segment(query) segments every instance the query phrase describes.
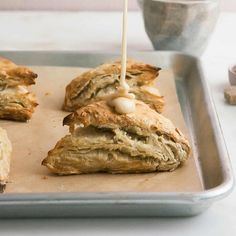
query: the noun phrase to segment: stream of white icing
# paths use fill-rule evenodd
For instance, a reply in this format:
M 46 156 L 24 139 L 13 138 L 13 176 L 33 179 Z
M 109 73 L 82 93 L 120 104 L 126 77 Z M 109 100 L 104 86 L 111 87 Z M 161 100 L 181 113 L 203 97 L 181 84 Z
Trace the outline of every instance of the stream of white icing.
M 124 91 L 129 92 L 129 86 L 126 81 L 126 77 L 127 57 L 127 23 L 128 5 L 128 0 L 124 0 L 123 18 L 123 25 L 122 30 L 123 28 L 122 35 L 122 53 L 121 68 L 120 85 L 124 90 Z
M 123 21 L 122 42 L 122 55 L 121 66 L 120 87 L 117 92 L 118 93 L 114 94 L 114 98 L 109 104 L 115 108 L 116 112 L 120 114 L 124 114 L 131 113 L 135 111 L 135 95 L 130 93 L 129 92 L 129 88 L 130 89 L 128 84 L 126 81 L 126 77 L 127 57 L 127 24 L 128 4 L 128 0 L 124 0 Z

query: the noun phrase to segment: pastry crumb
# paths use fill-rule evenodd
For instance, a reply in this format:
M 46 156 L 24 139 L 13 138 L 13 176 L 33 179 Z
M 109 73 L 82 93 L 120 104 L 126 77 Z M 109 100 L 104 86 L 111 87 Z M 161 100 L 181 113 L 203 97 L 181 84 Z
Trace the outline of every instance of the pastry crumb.
M 49 178 L 46 176 L 42 176 L 42 180 L 43 179 L 45 180 Z
M 232 86 L 225 88 L 224 92 L 224 96 L 227 103 L 231 105 L 236 105 L 236 86 Z

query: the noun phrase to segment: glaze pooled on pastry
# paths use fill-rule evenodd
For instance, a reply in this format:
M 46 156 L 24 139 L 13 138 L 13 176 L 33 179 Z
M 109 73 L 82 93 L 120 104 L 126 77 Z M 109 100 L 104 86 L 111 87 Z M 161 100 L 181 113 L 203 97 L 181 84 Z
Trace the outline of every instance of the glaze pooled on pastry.
M 127 64 L 127 24 L 128 4 L 128 0 L 124 0 L 123 15 L 122 39 L 122 45 L 121 64 L 120 85 L 116 92 L 116 93 L 113 94 L 117 96 L 107 103 L 109 105 L 113 107 L 117 113 L 122 114 L 128 114 L 134 112 L 136 107 L 135 96 L 133 93 L 130 93 L 130 87 L 126 80 Z
M 75 111 L 79 108 L 87 105 L 91 103 L 99 101 L 108 99 L 110 95 L 116 93 L 119 86 L 120 80 L 121 68 L 121 64 L 118 60 L 117 62 L 104 64 L 94 69 L 88 71 L 82 74 L 75 79 L 66 87 L 66 91 L 63 109 L 67 111 Z M 129 91 L 134 94 L 137 100 L 141 100 L 146 103 L 152 108 L 159 112 L 162 112 L 164 105 L 164 101 L 163 96 L 161 96 L 157 89 L 153 89 L 156 77 L 159 75 L 160 68 L 155 67 L 150 65 L 132 60 L 128 60 L 127 63 L 126 77 L 126 81 L 130 88 Z
M 6 131 L 4 129 L 0 128 L 0 185 L 5 185 L 8 179 L 8 177 L 10 169 L 10 160 L 12 149 L 11 143 L 8 138 Z
M 28 91 L 27 86 L 35 84 L 35 79 L 37 78 L 37 74 L 33 73 L 30 69 L 24 67 L 20 67 L 8 60 L 0 57 L 0 119 L 8 119 L 12 120 L 25 121 L 30 119 L 34 110 L 37 105 L 36 99 L 34 95 Z
M 190 152 L 190 147 L 188 141 L 178 129 L 173 125 L 171 121 L 156 112 L 147 105 L 140 101 L 136 101 L 136 107 L 135 112 L 127 114 L 118 114 L 104 101 L 100 101 L 86 106 L 80 109 L 68 116 L 64 119 L 64 124 L 70 126 L 70 134 L 61 139 L 51 151 L 49 151 L 48 156 L 43 160 L 42 164 L 48 167 L 54 173 L 62 175 L 102 172 L 119 173 L 139 173 L 161 171 L 171 171 L 187 160 Z

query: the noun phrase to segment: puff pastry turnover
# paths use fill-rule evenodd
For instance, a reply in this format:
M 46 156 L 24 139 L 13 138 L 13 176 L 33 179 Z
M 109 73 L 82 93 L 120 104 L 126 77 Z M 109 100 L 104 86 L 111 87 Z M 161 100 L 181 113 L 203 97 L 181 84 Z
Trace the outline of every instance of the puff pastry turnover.
M 104 64 L 94 69 L 88 71 L 82 74 L 73 80 L 71 82 L 66 88 L 65 100 L 64 101 L 63 109 L 67 111 L 74 111 L 81 107 L 97 101 L 104 100 L 108 96 L 112 94 L 116 91 L 119 86 L 119 79 L 121 71 L 121 65 L 120 61 L 109 64 Z M 155 67 L 151 65 L 146 64 L 132 60 L 128 60 L 127 67 L 126 80 L 130 87 L 130 92 L 135 94 L 137 99 L 142 101 L 146 103 L 152 108 L 159 112 L 162 112 L 164 105 L 164 101 L 163 96 L 161 96 L 158 90 L 154 87 L 154 83 L 156 78 L 159 74 L 160 68 Z
M 136 101 L 136 111 L 133 113 L 122 115 L 117 114 L 105 101 L 100 101 L 86 106 L 80 109 L 68 116 L 64 118 L 64 124 L 69 126 L 71 134 L 66 136 L 59 141 L 54 148 L 49 152 L 47 157 L 43 160 L 42 164 L 48 167 L 54 173 L 61 175 L 101 172 L 120 173 L 137 173 L 161 171 L 170 171 L 175 170 L 178 166 L 186 161 L 190 152 L 190 147 L 188 141 L 180 131 L 168 119 L 156 112 L 147 105 L 141 101 Z
M 30 69 L 24 67 L 20 67 L 8 60 L 0 57 L 0 119 L 8 119 L 12 120 L 25 121 L 30 119 L 34 110 L 37 105 L 36 99 L 34 95 L 28 91 L 27 86 L 35 84 L 35 79 L 37 78 L 37 74 L 33 73 Z
M 10 169 L 10 160 L 12 149 L 11 143 L 8 138 L 6 131 L 4 129 L 0 128 L 0 185 L 5 185 L 8 179 L 8 177 Z

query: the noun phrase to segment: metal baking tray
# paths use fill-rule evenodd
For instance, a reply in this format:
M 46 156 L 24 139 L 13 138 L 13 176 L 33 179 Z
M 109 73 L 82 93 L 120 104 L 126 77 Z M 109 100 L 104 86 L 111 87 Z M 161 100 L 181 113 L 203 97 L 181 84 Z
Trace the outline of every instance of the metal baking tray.
M 0 194 L 0 217 L 8 218 L 23 217 L 77 217 L 136 216 L 189 216 L 196 215 L 204 211 L 214 202 L 228 195 L 232 189 L 234 184 L 234 180 L 230 162 L 220 126 L 209 91 L 206 81 L 203 74 L 199 60 L 194 57 L 174 52 L 130 52 L 128 56 L 165 68 L 169 68 L 173 70 L 175 75 L 177 91 L 182 110 L 192 141 L 199 168 L 204 186 L 204 191 L 198 192 L 170 192 L 128 193 L 124 192 L 120 193 L 71 193 L 23 194 Z M 63 66 L 92 67 L 117 57 L 119 53 L 85 52 L 15 51 L 1 51 L 0 55 L 8 58 L 19 64 L 32 65 Z

